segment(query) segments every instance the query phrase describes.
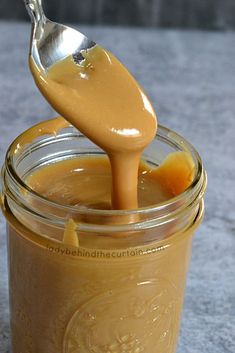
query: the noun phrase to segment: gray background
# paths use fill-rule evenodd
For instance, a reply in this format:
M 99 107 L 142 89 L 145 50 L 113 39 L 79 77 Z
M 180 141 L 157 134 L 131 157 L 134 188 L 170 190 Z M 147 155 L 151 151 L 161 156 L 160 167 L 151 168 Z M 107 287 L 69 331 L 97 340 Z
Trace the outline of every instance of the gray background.
M 43 0 L 44 7 L 49 18 L 59 21 L 93 24 L 103 24 L 140 26 L 138 25 L 149 26 L 178 27 L 213 29 L 226 29 L 235 27 L 235 0 Z M 21 19 L 25 20 L 27 16 L 24 9 L 23 0 L 0 0 L 0 19 Z

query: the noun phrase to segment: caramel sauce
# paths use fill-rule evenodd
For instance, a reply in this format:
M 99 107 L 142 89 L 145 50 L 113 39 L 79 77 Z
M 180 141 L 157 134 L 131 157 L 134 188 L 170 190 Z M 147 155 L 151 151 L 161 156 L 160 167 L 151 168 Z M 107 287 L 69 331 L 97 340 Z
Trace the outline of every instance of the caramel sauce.
M 50 200 L 62 205 L 77 206 L 84 206 L 90 208 L 107 210 L 112 208 L 111 191 L 112 177 L 112 173 L 109 159 L 105 156 L 91 157 L 80 157 L 61 161 L 43 167 L 32 173 L 27 179 L 27 183 L 34 191 Z M 163 163 L 157 167 L 153 167 L 145 162 L 141 162 L 138 173 L 138 203 L 140 207 L 148 207 L 168 200 L 184 191 L 191 183 L 194 176 L 194 164 L 189 154 L 185 152 L 176 152 L 169 155 Z
M 27 211 L 17 217 L 5 210 L 8 221 L 9 274 L 13 352 L 48 353 L 96 352 L 169 353 L 175 351 L 187 269 L 191 246 L 191 235 L 200 222 L 201 214 L 195 223 L 195 213 L 189 216 L 190 226 L 183 230 L 179 237 L 173 237 L 164 245 L 163 238 L 178 231 L 177 220 L 159 230 L 155 227 L 138 232 L 139 242 L 135 246 L 136 234 L 126 243 L 125 232 L 121 233 L 124 246 L 111 233 L 107 237 L 109 246 L 101 247 L 107 240 L 102 234 L 79 234 L 77 219 L 68 219 L 61 242 L 58 234 L 59 228 L 48 231 L 46 217 L 40 224 Z M 23 134 L 19 145 L 14 146 L 15 151 L 41 135 L 54 134 L 71 123 L 107 153 L 107 157 L 90 157 L 69 159 L 43 166 L 35 171 L 24 180 L 35 192 L 61 205 L 79 206 L 97 209 L 133 209 L 159 204 L 185 191 L 194 180 L 195 166 L 189 153 L 183 152 L 172 153 L 158 166 L 153 166 L 140 159 L 144 149 L 156 135 L 157 123 L 156 116 L 149 100 L 136 81 L 112 54 L 97 46 L 84 54 L 85 60 L 81 66 L 75 65 L 71 56 L 51 67 L 47 74 L 30 59 L 30 66 L 38 87 L 49 102 L 68 122 L 61 118 L 34 127 Z M 49 202 L 42 205 L 42 213 L 51 206 Z M 154 233 L 154 241 L 148 242 L 149 235 Z M 93 225 L 100 224 L 98 215 Z M 64 215 L 56 214 L 57 218 L 65 219 Z M 128 215 L 126 223 L 132 221 Z M 82 250 L 87 250 L 84 257 Z M 29 196 L 28 203 L 33 202 Z M 119 222 L 115 219 L 112 224 Z
M 82 65 L 76 65 L 72 57 L 68 57 L 52 66 L 46 74 L 30 59 L 30 67 L 38 87 L 49 102 L 61 115 L 91 140 L 105 151 L 109 157 L 112 171 L 112 209 L 133 209 L 138 208 L 137 186 L 140 157 L 144 149 L 153 139 L 156 133 L 157 121 L 155 113 L 150 102 L 140 86 L 123 65 L 110 53 L 97 46 L 83 53 L 85 59 Z

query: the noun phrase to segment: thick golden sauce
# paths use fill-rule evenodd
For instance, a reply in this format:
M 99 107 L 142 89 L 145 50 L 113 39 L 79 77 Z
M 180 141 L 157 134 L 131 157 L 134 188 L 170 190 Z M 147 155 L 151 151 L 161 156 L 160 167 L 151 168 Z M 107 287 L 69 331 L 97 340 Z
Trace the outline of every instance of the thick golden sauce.
M 30 63 L 31 69 L 38 87 L 52 106 L 66 119 L 106 152 L 110 159 L 112 171 L 112 208 L 117 209 L 132 209 L 138 207 L 137 190 L 138 172 L 140 157 L 145 147 L 151 142 L 155 135 L 157 127 L 156 116 L 149 100 L 139 85 L 122 64 L 110 53 L 97 46 L 83 53 L 85 59 L 81 66 L 76 65 L 72 57 L 68 57 L 50 68 L 47 74 L 35 65 L 31 58 Z
M 76 158 L 55 163 L 39 169 L 27 178 L 28 185 L 39 194 L 57 203 L 71 206 L 82 205 L 90 208 L 105 209 L 112 209 L 111 196 L 111 192 L 112 176 L 110 163 L 107 157 L 96 157 Z M 138 203 L 140 207 L 145 207 L 157 204 L 165 201 L 181 193 L 191 184 L 194 173 L 194 164 L 189 155 L 183 152 L 178 152 L 170 154 L 160 167 L 153 168 L 148 164 L 141 162 L 138 173 Z
M 171 353 L 175 352 L 188 263 L 191 247 L 191 235 L 199 223 L 201 216 L 195 222 L 195 212 L 187 213 L 189 228 L 184 222 L 179 229 L 177 217 L 159 227 L 136 228 L 134 232 L 113 232 L 102 234 L 97 227 L 105 222 L 98 211 L 91 223 L 93 232 L 81 230 L 78 223 L 90 224 L 90 215 L 82 215 L 81 221 L 58 209 L 54 215 L 58 219 L 67 218 L 66 227 L 55 226 L 45 215 L 46 211 L 50 212 L 52 204 L 33 198 L 26 192 L 25 199 L 36 207 L 37 213 L 30 212 L 23 206 L 17 207 L 16 218 L 6 208 L 4 211 L 8 220 L 9 278 L 12 332 L 12 349 L 14 353 Z M 154 167 L 140 160 L 142 152 L 155 136 L 157 125 L 156 116 L 146 95 L 135 80 L 113 55 L 97 46 L 84 54 L 86 60 L 78 67 L 70 56 L 45 72 L 30 59 L 31 69 L 38 87 L 53 107 L 66 119 L 106 152 L 108 157 L 90 157 L 65 160 L 42 167 L 26 178 L 25 182 L 37 193 L 60 204 L 102 209 L 134 209 L 161 203 L 183 192 L 193 182 L 195 167 L 191 156 L 183 151 L 170 154 L 160 166 Z M 16 147 L 15 152 L 41 135 L 56 133 L 68 124 L 61 118 L 34 127 L 22 135 L 21 141 Z M 137 221 L 134 212 L 126 212 L 125 224 Z M 115 216 L 108 221 L 113 225 L 119 223 L 119 218 Z M 169 237 L 180 230 L 181 235 Z M 169 236 L 166 243 L 163 239 Z

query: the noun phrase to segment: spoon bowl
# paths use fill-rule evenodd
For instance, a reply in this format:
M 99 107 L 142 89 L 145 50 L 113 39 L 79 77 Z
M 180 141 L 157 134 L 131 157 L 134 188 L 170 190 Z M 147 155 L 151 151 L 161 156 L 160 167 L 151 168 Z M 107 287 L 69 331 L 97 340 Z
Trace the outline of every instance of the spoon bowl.
M 114 55 L 79 32 L 69 27 L 48 20 L 44 13 L 42 6 L 42 0 L 24 0 L 32 22 L 32 31 L 30 47 L 30 56 L 29 65 L 36 84 L 51 106 L 62 116 L 91 140 L 110 155 L 117 152 L 130 154 L 134 151 L 140 154 L 143 150 L 154 138 L 157 127 L 157 118 L 151 103 L 144 92 L 135 79 Z
M 84 59 L 82 52 L 90 49 L 96 45 L 96 43 L 85 36 L 80 32 L 67 26 L 51 21 L 45 16 L 42 5 L 42 0 L 24 0 L 25 5 L 32 21 L 32 30 L 30 46 L 30 55 L 34 60 L 37 66 L 46 73 L 50 67 L 71 54 L 76 64 L 80 64 Z

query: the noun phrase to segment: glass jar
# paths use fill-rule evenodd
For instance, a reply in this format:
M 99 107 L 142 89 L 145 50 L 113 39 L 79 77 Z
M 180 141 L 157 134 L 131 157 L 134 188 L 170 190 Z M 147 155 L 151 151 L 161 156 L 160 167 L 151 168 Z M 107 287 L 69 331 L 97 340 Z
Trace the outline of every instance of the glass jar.
M 191 144 L 175 133 L 160 126 L 156 138 L 144 152 L 143 159 L 154 165 L 159 165 L 169 153 L 176 151 L 186 151 L 190 153 L 195 164 L 196 171 L 194 180 L 187 190 L 178 196 L 160 204 L 149 207 L 125 211 L 96 210 L 78 206 L 74 207 L 57 204 L 36 193 L 25 184 L 27 176 L 42 166 L 82 155 L 99 155 L 105 153 L 71 126 L 64 122 L 61 117 L 36 125 L 18 137 L 8 150 L 2 172 L 2 207 L 7 223 L 11 325 L 13 353 L 140 353 L 175 353 L 186 278 L 191 249 L 192 235 L 200 223 L 203 213 L 203 196 L 206 185 L 206 176 L 199 156 Z M 75 233 L 78 239 L 78 245 L 66 243 L 64 235 L 70 218 L 76 221 Z M 60 130 L 50 134 L 51 128 L 55 123 L 60 125 Z M 133 222 L 127 223 L 131 215 Z

